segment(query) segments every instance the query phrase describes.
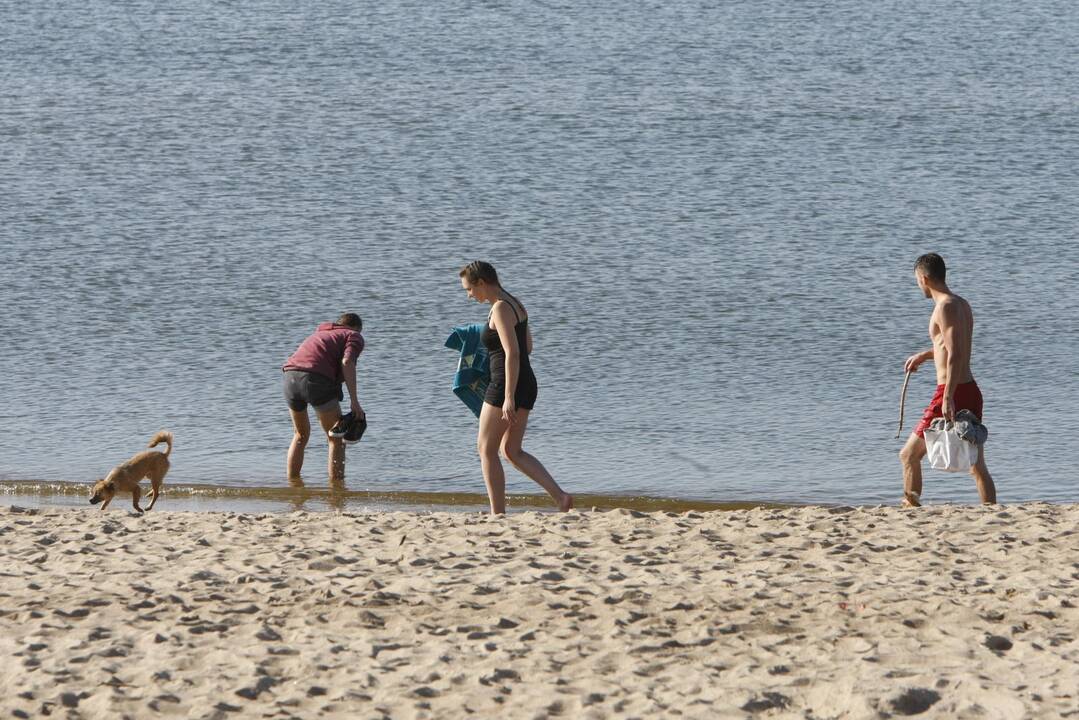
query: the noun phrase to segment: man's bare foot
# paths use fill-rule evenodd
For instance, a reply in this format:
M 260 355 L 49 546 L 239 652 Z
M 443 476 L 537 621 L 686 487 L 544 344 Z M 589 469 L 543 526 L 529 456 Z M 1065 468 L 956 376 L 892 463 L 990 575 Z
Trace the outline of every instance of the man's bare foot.
M 912 508 L 921 507 L 920 496 L 918 493 L 910 492 L 905 492 L 901 505 L 903 507 Z
M 559 504 L 559 512 L 567 512 L 574 508 L 574 499 L 572 495 L 568 493 L 563 493 L 563 497 Z

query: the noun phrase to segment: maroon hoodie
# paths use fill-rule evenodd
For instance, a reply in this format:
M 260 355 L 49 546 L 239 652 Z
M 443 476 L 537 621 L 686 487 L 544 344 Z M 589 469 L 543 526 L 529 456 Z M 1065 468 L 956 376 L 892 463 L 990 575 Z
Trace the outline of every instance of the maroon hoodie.
M 305 339 L 283 366 L 283 371 L 298 370 L 316 373 L 340 383 L 344 381 L 341 364 L 347 360 L 355 361 L 364 348 L 364 340 L 360 332 L 350 327 L 329 322 L 319 324 L 315 332 Z

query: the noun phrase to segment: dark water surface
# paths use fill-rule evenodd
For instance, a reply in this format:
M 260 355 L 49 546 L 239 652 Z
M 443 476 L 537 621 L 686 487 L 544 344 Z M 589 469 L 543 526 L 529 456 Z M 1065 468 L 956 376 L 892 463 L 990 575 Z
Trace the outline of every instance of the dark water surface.
M 925 346 L 929 304 L 912 282 L 913 258 L 933 249 L 948 258 L 952 287 L 972 302 L 977 318 L 974 369 L 986 397 L 987 457 L 1003 500 L 1079 501 L 1076 481 L 1079 179 L 1079 5 L 1061 0 L 880 3 L 851 0 L 789 4 L 681 1 L 653 4 L 481 2 L 414 3 L 152 2 L 0 2 L 0 478 L 7 488 L 93 480 L 167 427 L 176 437 L 171 486 L 281 488 L 291 428 L 281 394 L 280 364 L 317 323 L 353 309 L 366 319 L 359 388 L 371 428 L 348 458 L 347 487 L 358 493 L 482 493 L 473 417 L 449 390 L 457 357 L 441 346 L 452 326 L 484 318 L 458 286 L 457 267 L 476 257 L 492 260 L 531 313 L 540 392 L 527 443 L 569 491 L 731 502 L 894 503 L 901 486 L 894 436 L 903 359 Z M 970 502 L 978 498 L 968 476 L 928 475 L 925 499 Z M 912 379 L 906 419 L 911 427 L 934 389 L 930 371 Z M 325 485 L 324 445 L 315 440 L 305 467 L 309 485 Z M 534 484 L 510 470 L 510 492 L 535 492 Z

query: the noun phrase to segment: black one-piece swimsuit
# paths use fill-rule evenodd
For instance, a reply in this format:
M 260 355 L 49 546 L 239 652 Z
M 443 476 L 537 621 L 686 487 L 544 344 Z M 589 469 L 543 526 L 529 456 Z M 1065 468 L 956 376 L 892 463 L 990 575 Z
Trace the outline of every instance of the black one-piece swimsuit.
M 533 410 L 538 394 L 538 384 L 529 360 L 527 348 L 527 328 L 528 318 L 521 320 L 514 303 L 509 303 L 517 320 L 514 330 L 519 350 L 519 367 L 517 384 L 515 392 L 515 408 Z M 485 402 L 501 408 L 505 400 L 505 352 L 496 329 L 492 328 L 489 319 L 481 334 L 481 339 L 488 351 L 491 380 L 485 395 Z

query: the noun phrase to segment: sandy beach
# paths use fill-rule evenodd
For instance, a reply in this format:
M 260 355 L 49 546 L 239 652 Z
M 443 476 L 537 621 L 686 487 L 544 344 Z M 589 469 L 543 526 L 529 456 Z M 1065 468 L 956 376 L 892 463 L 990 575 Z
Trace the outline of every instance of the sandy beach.
M 0 652 L 0 717 L 141 718 L 149 717 L 536 718 L 783 717 L 815 719 L 896 717 L 1013 718 L 1079 716 L 1079 506 L 929 507 L 916 512 L 892 508 L 806 508 L 675 514 L 628 511 L 514 514 L 502 519 L 464 513 L 268 514 L 168 512 L 168 496 L 154 512 L 139 518 L 125 510 L 0 508 Z

